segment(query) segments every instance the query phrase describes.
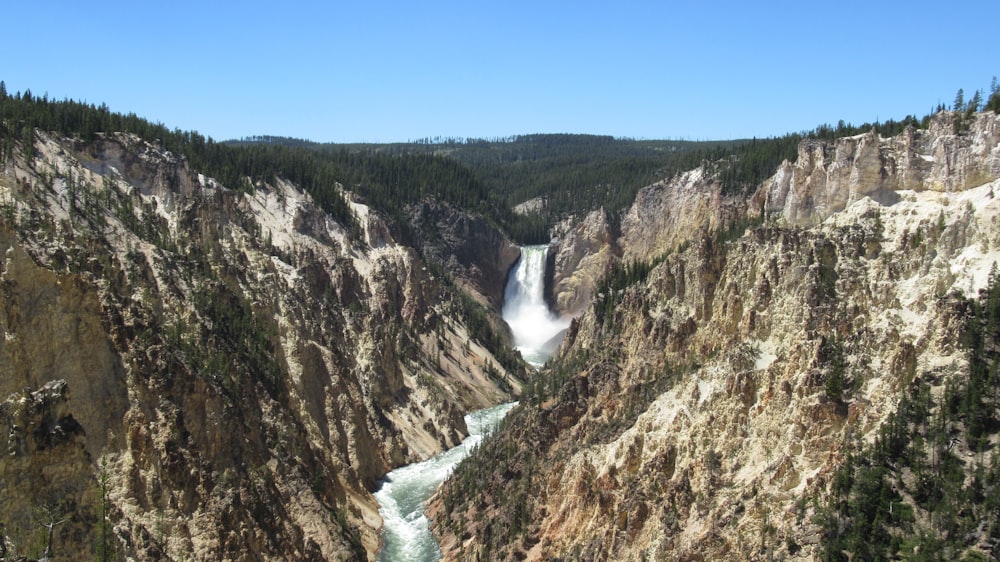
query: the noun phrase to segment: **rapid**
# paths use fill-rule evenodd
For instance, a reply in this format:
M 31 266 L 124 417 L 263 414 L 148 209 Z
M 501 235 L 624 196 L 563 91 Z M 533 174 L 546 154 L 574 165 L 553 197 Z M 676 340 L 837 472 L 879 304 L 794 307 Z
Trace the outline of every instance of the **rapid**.
M 429 528 L 429 522 L 424 513 L 424 504 L 457 464 L 487 435 L 517 403 L 508 403 L 470 413 L 464 416 L 470 435 L 458 446 L 424 461 L 401 467 L 387 474 L 375 496 L 380 506 L 379 512 L 384 521 L 382 538 L 383 544 L 378 556 L 379 562 L 419 562 L 441 560 L 440 548 Z M 522 256 L 509 275 L 502 314 L 512 331 L 515 346 L 527 362 L 538 368 L 556 351 L 569 322 L 550 313 L 544 299 L 544 278 L 546 246 L 522 247 Z
M 380 513 L 384 520 L 383 535 L 383 546 L 379 553 L 378 560 L 383 562 L 422 561 L 436 561 L 441 559 L 440 547 L 429 529 L 428 520 L 424 513 L 424 504 L 457 464 L 490 432 L 517 403 L 507 403 L 490 408 L 473 412 L 464 417 L 470 434 L 460 445 L 427 460 L 396 469 L 387 475 L 380 489 L 374 494 L 380 505 Z

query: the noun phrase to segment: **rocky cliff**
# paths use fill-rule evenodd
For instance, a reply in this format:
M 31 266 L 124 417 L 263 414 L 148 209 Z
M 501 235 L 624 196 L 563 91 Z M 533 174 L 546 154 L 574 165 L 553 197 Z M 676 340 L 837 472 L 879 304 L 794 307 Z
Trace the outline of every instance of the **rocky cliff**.
M 483 218 L 431 200 L 425 200 L 411 207 L 409 218 L 410 223 L 418 237 L 418 242 L 425 253 L 439 263 L 444 264 L 458 284 L 474 295 L 481 302 L 499 310 L 502 305 L 507 274 L 517 261 L 520 255 L 518 248 L 500 232 Z
M 547 297 L 553 309 L 564 315 L 577 316 L 590 304 L 593 289 L 598 281 L 606 272 L 611 263 L 618 257 L 617 243 L 607 213 L 603 208 L 592 212 L 570 228 L 563 236 L 550 247 L 548 258 L 547 272 L 551 277 L 546 284 Z
M 549 285 L 552 307 L 561 314 L 577 317 L 590 304 L 593 292 L 600 279 L 615 262 L 630 262 L 654 259 L 711 232 L 727 227 L 749 214 L 748 204 L 760 204 L 745 198 L 723 195 L 721 184 L 698 168 L 648 186 L 639 191 L 633 204 L 622 214 L 619 227 L 613 228 L 611 218 L 604 209 L 593 211 L 581 220 L 565 228 L 552 248 L 551 265 L 552 279 Z
M 620 246 L 625 260 L 649 260 L 672 250 L 683 244 L 725 227 L 730 222 L 747 213 L 746 202 L 743 198 L 724 196 L 719 182 L 706 174 L 700 167 L 640 190 L 634 202 L 622 219 Z
M 975 114 L 972 122 L 960 126 L 969 128 L 960 135 L 955 134 L 957 113 L 941 112 L 932 118 L 927 129 L 909 128 L 894 138 L 881 138 L 873 131 L 853 137 L 839 139 L 835 142 L 807 141 L 800 143 L 796 163 L 784 162 L 774 176 L 763 187 L 756 198 L 768 213 L 779 214 L 789 223 L 810 226 L 820 223 L 827 217 L 843 210 L 850 204 L 866 196 L 889 206 L 897 200 L 899 190 L 959 191 L 980 185 L 1000 175 L 1000 125 L 992 112 Z
M 963 302 L 984 288 L 1000 255 L 1000 233 L 998 115 L 979 114 L 969 129 L 956 134 L 948 113 L 941 113 L 926 131 L 910 130 L 891 140 L 869 134 L 828 143 L 804 141 L 795 164 L 786 163 L 746 201 L 734 203 L 746 232 L 710 226 L 725 214 L 710 180 L 697 171 L 682 176 L 680 192 L 664 186 L 643 190 L 623 229 L 622 253 L 647 263 L 609 281 L 568 333 L 559 361 L 533 383 L 503 430 L 456 471 L 435 500 L 433 514 L 447 559 L 701 560 L 814 559 L 821 557 L 825 532 L 819 511 L 837 471 L 858 444 L 871 443 L 908 389 L 919 384 L 939 396 L 968 378 L 967 353 L 958 338 L 966 321 Z M 975 458 L 975 446 L 956 436 L 947 449 L 963 459 Z M 971 555 L 990 551 L 980 534 L 961 538 Z M 690 195 L 692 217 L 674 213 L 670 203 Z M 703 232 L 681 245 L 685 232 Z
M 957 126 L 957 114 L 942 112 L 932 118 L 926 130 L 910 127 L 897 137 L 881 138 L 874 131 L 834 141 L 808 140 L 801 142 L 795 163 L 785 161 L 752 197 L 726 196 L 719 181 L 699 167 L 640 189 L 633 204 L 622 215 L 619 232 L 611 232 L 605 212 L 597 211 L 560 234 L 554 263 L 553 306 L 560 312 L 576 316 L 585 306 L 598 278 L 614 260 L 651 260 L 696 239 L 763 212 L 773 218 L 779 216 L 788 224 L 815 226 L 834 213 L 843 211 L 848 205 L 866 197 L 887 205 L 897 202 L 899 190 L 961 191 L 1000 176 L 1000 131 L 992 113 L 976 115 Z M 962 135 L 954 134 L 959 125 L 964 129 Z
M 370 490 L 390 468 L 425 457 L 458 443 L 466 434 L 463 412 L 510 399 L 520 388 L 521 371 L 507 371 L 468 326 L 470 305 L 441 271 L 429 269 L 417 250 L 398 242 L 380 214 L 343 191 L 361 228 L 356 233 L 331 218 L 304 192 L 280 178 L 234 191 L 191 168 L 186 160 L 135 136 L 111 133 L 84 143 L 36 131 L 34 146 L 21 147 L 1 164 L 0 192 L 0 429 L 9 439 L 0 467 L 5 486 L 0 490 L 0 535 L 9 554 L 40 556 L 50 528 L 52 549 L 60 559 L 322 560 L 374 558 L 381 522 Z M 491 298 L 495 288 L 475 284 L 495 272 L 468 273 L 491 261 L 463 262 L 464 248 L 449 249 L 448 241 L 438 246 L 459 256 L 457 275 Z M 476 242 L 489 238 L 502 268 L 513 259 L 499 234 L 467 217 L 456 223 L 475 225 Z

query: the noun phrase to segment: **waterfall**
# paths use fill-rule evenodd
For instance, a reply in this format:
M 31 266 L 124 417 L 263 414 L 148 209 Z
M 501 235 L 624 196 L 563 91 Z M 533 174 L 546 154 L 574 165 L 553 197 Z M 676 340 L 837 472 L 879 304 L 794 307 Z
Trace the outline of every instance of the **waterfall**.
M 570 320 L 558 317 L 549 310 L 544 298 L 544 286 L 547 245 L 523 247 L 521 258 L 510 273 L 506 287 L 502 316 L 511 328 L 515 346 L 529 363 L 539 368 L 558 348 Z
M 384 523 L 382 537 L 383 545 L 378 555 L 378 561 L 438 561 L 441 556 L 440 548 L 428 527 L 428 521 L 423 511 L 423 505 L 459 461 L 467 456 L 471 450 L 507 413 L 516 404 L 510 403 L 471 413 L 465 417 L 471 435 L 458 446 L 425 461 L 398 468 L 388 474 L 375 494 Z M 544 299 L 544 280 L 547 246 L 529 246 L 522 248 L 521 258 L 509 275 L 502 314 L 512 331 L 515 346 L 530 364 L 540 367 L 557 349 L 570 322 L 551 313 Z

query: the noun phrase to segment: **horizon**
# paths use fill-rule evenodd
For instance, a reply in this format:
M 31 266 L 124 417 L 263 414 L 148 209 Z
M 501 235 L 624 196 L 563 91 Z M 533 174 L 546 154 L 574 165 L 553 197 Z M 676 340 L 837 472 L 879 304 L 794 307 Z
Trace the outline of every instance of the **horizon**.
M 991 79 L 1000 73 L 993 56 L 993 24 L 1000 16 L 1000 2 L 974 0 L 949 22 L 938 5 L 927 2 L 848 3 L 823 12 L 801 4 L 781 3 L 766 11 L 739 3 L 719 2 L 709 8 L 627 2 L 610 7 L 594 2 L 480 6 L 447 1 L 428 4 L 330 5 L 301 2 L 276 6 L 260 2 L 202 5 L 184 0 L 164 7 L 111 2 L 83 5 L 58 1 L 43 5 L 9 5 L 8 44 L 25 47 L 6 59 L 0 73 L 9 91 L 85 102 L 224 141 L 257 136 L 287 137 L 321 143 L 404 143 L 428 139 L 498 139 L 535 134 L 598 135 L 630 140 L 713 141 L 775 137 L 843 121 L 856 125 L 925 115 L 941 104 L 949 106 L 960 87 L 968 100 L 977 89 L 987 94 Z

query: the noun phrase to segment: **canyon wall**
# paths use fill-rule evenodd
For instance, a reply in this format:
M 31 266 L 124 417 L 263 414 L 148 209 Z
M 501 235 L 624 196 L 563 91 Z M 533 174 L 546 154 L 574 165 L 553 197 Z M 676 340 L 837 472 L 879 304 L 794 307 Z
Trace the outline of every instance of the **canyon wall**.
M 882 139 L 875 131 L 831 141 L 805 139 L 800 143 L 794 163 L 786 161 L 751 197 L 724 195 L 720 182 L 699 167 L 640 189 L 633 204 L 622 215 L 618 232 L 612 232 L 605 211 L 596 211 L 569 228 L 557 243 L 553 272 L 553 307 L 561 313 L 576 316 L 584 309 L 600 275 L 615 261 L 652 260 L 701 237 L 763 213 L 772 219 L 781 218 L 786 225 L 813 226 L 865 197 L 889 206 L 899 200 L 898 191 L 959 191 L 982 184 L 1000 175 L 1000 127 L 993 113 L 978 113 L 956 126 L 957 113 L 942 112 L 932 117 L 926 129 L 907 128 L 901 135 Z M 957 126 L 964 128 L 961 135 L 954 133 Z
M 466 434 L 463 412 L 508 400 L 519 391 L 523 370 L 507 370 L 465 325 L 468 307 L 442 269 L 430 269 L 418 250 L 397 241 L 392 224 L 341 188 L 361 228 L 353 234 L 294 185 L 280 179 L 234 192 L 162 148 L 131 135 L 111 134 L 83 143 L 37 131 L 32 158 L 14 157 L 3 162 L 0 189 L 0 430 L 10 437 L 0 470 L 6 484 L 0 492 L 7 552 L 40 556 L 39 529 L 52 523 L 54 555 L 66 559 L 326 560 L 375 558 L 381 520 L 370 492 L 387 470 L 455 446 Z M 434 247 L 459 258 L 455 275 L 490 300 L 495 298 L 494 276 L 517 258 L 501 234 L 452 210 L 447 219 L 477 234 L 468 244 L 488 240 L 497 255 L 467 262 L 468 248 L 443 242 Z
M 444 265 L 457 283 L 472 294 L 481 302 L 497 310 L 502 306 L 504 290 L 507 275 L 520 256 L 519 249 L 499 231 L 483 218 L 432 200 L 424 200 L 410 209 L 409 220 L 424 253 Z
M 957 113 L 941 111 L 931 119 L 927 129 L 908 128 L 895 138 L 881 138 L 874 130 L 857 136 L 838 139 L 834 142 L 806 140 L 799 145 L 796 161 L 783 163 L 775 175 L 764 184 L 756 199 L 768 214 L 777 214 L 793 225 L 813 226 L 865 196 L 889 206 L 898 200 L 897 192 L 903 190 L 953 192 L 975 187 L 1000 176 L 1000 124 L 992 112 L 972 115 L 972 122 L 957 126 L 969 128 L 960 135 L 955 134 Z
M 870 134 L 829 142 L 803 141 L 795 164 L 786 163 L 743 203 L 726 204 L 698 170 L 642 192 L 622 225 L 621 252 L 651 265 L 609 286 L 570 328 L 559 359 L 528 391 L 506 425 L 445 483 L 431 510 L 447 560 L 642 560 L 819 559 L 824 538 L 818 508 L 852 447 L 872 442 L 907 390 L 918 383 L 939 396 L 968 376 L 966 351 L 959 340 L 966 318 L 966 302 L 986 286 L 1000 256 L 1000 229 L 998 115 L 981 114 L 959 135 L 951 125 L 952 114 L 941 113 L 926 131 L 909 130 L 890 140 Z M 727 208 L 741 208 L 746 231 L 720 230 Z M 950 444 L 958 458 L 974 458 L 973 446 L 959 437 Z
M 606 272 L 608 268 L 617 258 L 619 253 L 607 212 L 603 208 L 592 212 L 570 228 L 560 239 L 550 246 L 548 258 L 546 292 L 551 308 L 564 315 L 576 316 L 582 313 L 589 304 L 595 284 Z

